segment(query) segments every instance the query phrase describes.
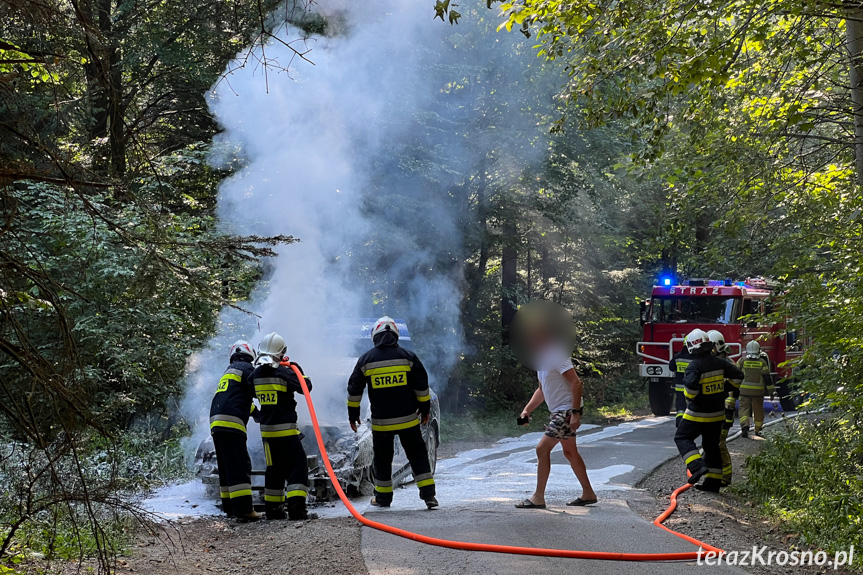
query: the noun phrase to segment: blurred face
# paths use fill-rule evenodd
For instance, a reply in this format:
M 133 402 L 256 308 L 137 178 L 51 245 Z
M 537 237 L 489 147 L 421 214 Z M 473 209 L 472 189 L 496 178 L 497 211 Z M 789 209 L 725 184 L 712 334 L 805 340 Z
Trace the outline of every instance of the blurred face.
M 562 306 L 551 301 L 537 300 L 524 305 L 517 312 L 510 327 L 510 348 L 520 363 L 532 369 L 543 371 L 553 369 L 569 359 L 575 342 L 571 314 Z

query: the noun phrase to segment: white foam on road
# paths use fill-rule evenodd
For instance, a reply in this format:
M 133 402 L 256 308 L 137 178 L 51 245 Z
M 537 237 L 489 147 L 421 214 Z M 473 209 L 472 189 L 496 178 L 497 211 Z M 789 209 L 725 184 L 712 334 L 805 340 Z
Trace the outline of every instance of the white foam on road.
M 216 507 L 216 500 L 207 497 L 205 493 L 205 486 L 197 479 L 192 481 L 166 486 L 158 490 L 148 498 L 138 503 L 141 507 L 155 514 L 157 519 L 164 520 L 174 520 L 180 517 L 218 515 L 222 512 Z
M 536 479 L 535 447 L 544 433 L 534 432 L 517 437 L 503 438 L 489 448 L 469 450 L 449 459 L 439 461 L 435 475 L 438 499 L 445 507 L 473 507 L 514 503 L 522 500 L 533 492 Z M 199 480 L 166 486 L 141 502 L 141 506 L 165 520 L 221 514 L 214 501 L 206 497 L 204 487 Z M 553 463 L 546 493 L 548 505 L 564 503 L 580 495 L 579 485 L 568 464 Z M 668 418 L 651 418 L 626 423 L 593 431 L 597 425 L 583 425 L 579 431 L 578 444 L 583 445 L 623 435 L 637 430 L 667 423 Z M 630 485 L 612 482 L 614 478 L 632 471 L 635 467 L 625 464 L 618 464 L 587 471 L 594 491 L 603 492 L 631 489 Z M 417 497 L 417 486 L 410 484 L 401 489 L 397 489 L 394 498 L 395 509 L 423 509 L 425 504 Z M 323 518 L 349 516 L 348 512 L 341 502 L 318 505 L 313 511 Z M 353 500 L 354 507 L 361 513 L 376 509 L 370 506 L 368 498 Z

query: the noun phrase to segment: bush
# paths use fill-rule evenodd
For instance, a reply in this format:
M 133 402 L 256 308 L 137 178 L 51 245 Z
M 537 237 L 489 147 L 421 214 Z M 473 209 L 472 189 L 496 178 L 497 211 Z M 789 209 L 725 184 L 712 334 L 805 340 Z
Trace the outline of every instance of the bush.
M 863 550 L 863 444 L 859 421 L 835 415 L 825 419 L 797 423 L 794 427 L 772 438 L 760 453 L 747 459 L 749 479 L 745 492 L 770 514 L 779 517 L 790 530 L 799 532 L 801 542 L 830 551 L 848 550 L 851 545 Z M 859 568 L 863 563 L 858 555 L 855 562 Z

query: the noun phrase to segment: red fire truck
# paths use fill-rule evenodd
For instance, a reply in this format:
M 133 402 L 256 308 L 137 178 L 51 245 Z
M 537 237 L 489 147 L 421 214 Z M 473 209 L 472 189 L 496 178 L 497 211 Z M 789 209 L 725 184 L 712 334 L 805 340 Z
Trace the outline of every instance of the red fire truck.
M 643 341 L 638 341 L 636 351 L 641 360 L 639 367 L 640 376 L 647 379 L 651 410 L 656 415 L 669 415 L 673 402 L 673 375 L 668 366 L 672 357 L 682 349 L 685 336 L 695 328 L 720 331 L 729 347 L 729 358 L 734 361 L 738 360 L 750 340 L 757 340 L 770 359 L 783 409 L 794 410 L 797 400 L 788 394 L 788 371 L 777 367 L 787 360 L 800 355 L 799 344 L 793 334 L 783 335 L 784 324 L 770 324 L 767 320 L 772 292 L 767 281 L 759 278 L 742 281 L 692 279 L 677 285 L 671 278 L 662 278 L 659 285 L 653 287 L 651 299 L 641 302 L 641 321 L 643 328 Z M 740 318 L 745 316 L 759 320 L 742 323 Z

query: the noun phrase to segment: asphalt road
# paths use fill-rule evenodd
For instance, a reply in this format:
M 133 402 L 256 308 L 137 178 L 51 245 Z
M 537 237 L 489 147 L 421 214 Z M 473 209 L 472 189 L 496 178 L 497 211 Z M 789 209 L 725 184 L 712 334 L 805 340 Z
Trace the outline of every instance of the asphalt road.
M 539 432 L 500 442 L 489 449 L 472 450 L 439 462 L 436 477 L 440 509 L 426 512 L 413 483 L 396 492 L 392 509 L 366 512 L 369 518 L 418 533 L 444 539 L 519 546 L 636 553 L 695 552 L 696 546 L 656 527 L 631 511 L 626 501 L 647 495 L 632 487 L 664 461 L 677 455 L 672 439 L 674 431 L 673 417 L 632 422 L 602 429 L 584 425 L 577 440 L 599 499 L 598 505 L 581 508 L 566 507 L 565 503 L 581 494 L 577 482 L 559 447 L 552 453 L 552 473 L 546 493 L 547 510 L 520 510 L 512 506 L 534 492 L 536 458 L 533 449 L 540 436 Z M 727 566 L 713 567 L 691 563 L 638 563 L 564 559 L 462 551 L 426 545 L 365 527 L 362 536 L 362 552 L 370 575 L 453 574 L 482 572 L 502 575 L 531 573 L 542 574 L 652 574 L 673 575 L 695 571 L 711 574 L 746 573 L 741 569 Z M 681 485 L 686 479 L 681 464 Z

